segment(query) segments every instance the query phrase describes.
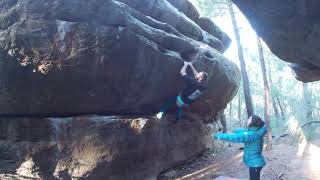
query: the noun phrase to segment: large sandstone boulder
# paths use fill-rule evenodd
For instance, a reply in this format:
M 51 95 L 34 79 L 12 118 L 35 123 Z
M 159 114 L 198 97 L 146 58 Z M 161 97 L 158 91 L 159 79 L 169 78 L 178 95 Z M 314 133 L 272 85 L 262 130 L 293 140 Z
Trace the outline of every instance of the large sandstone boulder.
M 320 80 L 320 49 L 319 45 L 320 41 L 320 24 L 319 20 L 320 16 L 320 1 L 314 0 L 303 1 L 305 0 L 294 1 L 284 0 L 286 1 L 272 0 L 248 1 L 244 1 L 232 0 L 236 4 L 249 20 L 251 24 L 256 31 L 270 47 L 271 51 L 285 61 L 289 62 L 295 73 L 296 78 L 304 82 Z
M 225 47 L 229 47 L 230 43 L 231 43 L 231 39 L 213 22 L 208 18 L 204 17 L 200 17 L 200 18 L 196 20 L 196 23 L 204 30 L 215 37 L 216 37 L 222 42 Z
M 133 113 L 146 113 L 153 112 L 167 98 L 172 95 L 177 94 L 183 85 L 178 73 L 183 63 L 179 53 L 192 49 L 199 52 L 200 57 L 195 64 L 199 70 L 205 70 L 209 72 L 208 90 L 201 107 L 207 113 L 214 113 L 224 108 L 234 95 L 238 87 L 239 75 L 237 67 L 218 52 L 214 47 L 221 51 L 225 48 L 220 40 L 202 29 L 195 23 L 165 0 L 121 0 L 122 2 L 110 0 L 55 0 L 51 1 L 43 0 L 3 0 L 0 5 L 0 84 L 0 114 L 11 115 L 73 116 L 81 114 L 103 113 L 108 114 Z
M 25 179 L 82 179 L 103 180 L 105 179 L 120 180 L 124 179 L 129 180 L 156 179 L 157 175 L 162 171 L 201 153 L 209 146 L 212 141 L 210 128 L 197 119 L 174 123 L 173 119 L 169 119 L 161 122 L 145 117 L 136 118 L 128 117 L 80 117 L 78 118 L 71 118 L 59 119 L 55 118 L 45 119 L 0 119 L 0 179 L 8 179 L 12 178 Z
M 192 20 L 195 21 L 200 17 L 200 15 L 196 8 L 192 5 L 192 3 L 187 0 L 168 0 L 168 2 L 174 6 L 180 11 L 182 12 L 188 17 Z
M 201 24 L 196 11 L 190 13 L 188 9 L 196 10 L 188 1 L 142 0 L 1 0 L 0 6 L 0 179 L 9 177 L 44 179 L 154 179 L 162 171 L 186 160 L 204 151 L 211 142 L 208 121 L 212 121 L 226 106 L 238 90 L 240 78 L 238 67 L 220 54 L 227 48 L 228 44 L 222 31 L 209 29 L 215 25 L 210 21 Z M 178 93 L 184 85 L 178 72 L 183 64 L 181 53 L 192 50 L 198 52 L 199 58 L 194 64 L 197 69 L 207 71 L 209 75 L 207 92 L 184 115 L 180 123 L 175 124 L 172 117 L 168 115 L 161 121 L 156 121 L 153 116 L 163 102 L 169 97 Z M 118 117 L 101 117 L 97 115 L 113 115 Z M 91 117 L 78 117 L 89 113 Z

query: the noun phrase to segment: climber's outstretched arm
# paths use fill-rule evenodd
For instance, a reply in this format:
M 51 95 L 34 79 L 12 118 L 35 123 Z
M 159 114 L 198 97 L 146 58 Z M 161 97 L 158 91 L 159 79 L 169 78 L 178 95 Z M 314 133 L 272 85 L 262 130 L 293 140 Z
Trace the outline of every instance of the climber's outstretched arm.
M 184 64 L 180 71 L 181 76 L 183 76 L 187 75 L 187 72 L 186 71 L 189 64 L 190 63 L 188 63 L 184 61 Z
M 192 63 L 190 62 L 189 61 L 189 66 L 190 66 L 195 77 L 198 76 L 199 73 L 198 72 L 194 67 Z

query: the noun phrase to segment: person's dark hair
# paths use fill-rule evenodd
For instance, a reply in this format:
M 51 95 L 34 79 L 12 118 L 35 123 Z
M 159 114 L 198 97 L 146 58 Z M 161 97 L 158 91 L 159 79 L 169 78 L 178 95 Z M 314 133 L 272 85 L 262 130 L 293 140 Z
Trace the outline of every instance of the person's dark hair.
M 252 121 L 249 126 L 250 127 L 255 127 L 260 128 L 264 126 L 265 124 L 265 123 L 260 117 L 256 115 L 252 115 L 251 118 L 252 116 Z
M 208 74 L 206 72 L 202 71 L 203 73 L 203 77 L 202 82 L 206 82 L 206 81 L 208 78 Z
M 188 62 L 194 59 L 192 59 L 198 52 L 196 50 L 192 49 L 188 50 L 187 50 L 180 53 L 180 55 L 183 59 L 184 61 L 188 61 Z

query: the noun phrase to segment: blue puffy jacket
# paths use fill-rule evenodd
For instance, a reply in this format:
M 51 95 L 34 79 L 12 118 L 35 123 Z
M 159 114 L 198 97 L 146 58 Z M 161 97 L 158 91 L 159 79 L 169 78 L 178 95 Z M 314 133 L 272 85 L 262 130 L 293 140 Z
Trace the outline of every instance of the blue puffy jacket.
M 213 138 L 229 142 L 238 143 L 244 143 L 244 154 L 243 159 L 245 164 L 250 167 L 263 167 L 266 163 L 264 157 L 262 156 L 263 142 L 263 138 L 267 131 L 266 127 L 264 126 L 260 128 L 239 129 L 235 130 L 232 134 L 228 134 L 218 133 L 214 135 L 213 134 Z

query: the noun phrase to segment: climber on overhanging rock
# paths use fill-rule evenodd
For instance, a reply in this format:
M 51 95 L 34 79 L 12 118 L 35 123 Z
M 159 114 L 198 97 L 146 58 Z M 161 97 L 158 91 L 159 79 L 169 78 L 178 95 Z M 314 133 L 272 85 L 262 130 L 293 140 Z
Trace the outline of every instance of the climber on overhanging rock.
M 188 108 L 190 104 L 191 104 L 198 98 L 203 94 L 203 92 L 206 88 L 205 83 L 208 77 L 207 73 L 203 71 L 199 72 L 196 70 L 192 64 L 195 60 L 197 60 L 198 55 L 196 52 L 192 51 L 188 51 L 181 54 L 181 55 L 184 60 L 184 64 L 180 71 L 180 74 L 184 80 L 186 84 L 186 86 L 179 94 L 168 99 L 161 108 L 159 113 L 155 116 L 160 120 L 167 110 L 173 106 L 176 106 L 177 109 L 176 114 L 176 121 L 177 123 L 180 119 L 182 114 L 183 108 Z M 193 76 L 188 75 L 187 72 L 187 68 L 190 67 L 193 73 Z

